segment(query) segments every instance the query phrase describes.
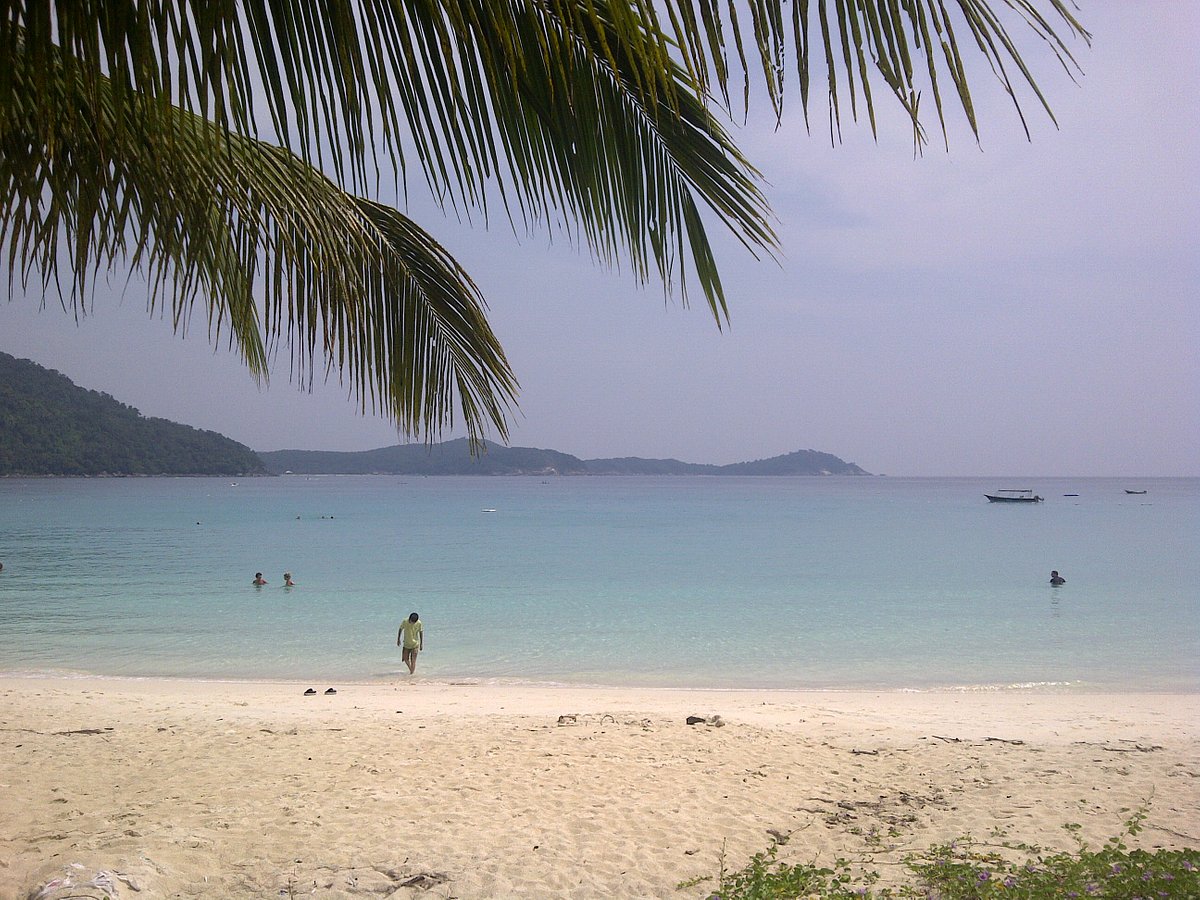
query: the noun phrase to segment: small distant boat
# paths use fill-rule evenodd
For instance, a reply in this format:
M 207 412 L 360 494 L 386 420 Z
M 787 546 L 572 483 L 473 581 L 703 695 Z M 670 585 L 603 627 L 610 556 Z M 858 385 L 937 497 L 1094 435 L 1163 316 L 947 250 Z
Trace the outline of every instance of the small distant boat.
M 1062 495 L 1065 497 L 1077 497 L 1080 495 L 1076 493 L 1067 493 Z
M 1135 490 L 1125 489 L 1125 494 L 1136 495 L 1143 495 L 1148 492 L 1145 490 Z
M 993 494 L 985 494 L 985 496 L 990 502 L 1011 503 L 1033 503 L 1042 502 L 1044 498 L 1035 494 L 1032 489 L 1002 489 Z

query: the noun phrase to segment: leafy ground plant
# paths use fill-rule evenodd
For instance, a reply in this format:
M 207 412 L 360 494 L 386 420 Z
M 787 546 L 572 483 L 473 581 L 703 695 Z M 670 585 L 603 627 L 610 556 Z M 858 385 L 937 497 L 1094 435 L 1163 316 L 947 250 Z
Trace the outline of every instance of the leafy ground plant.
M 1033 845 L 984 845 L 968 837 L 909 856 L 905 861 L 905 874 L 897 886 L 877 887 L 878 873 L 869 870 L 855 876 L 848 861 L 838 859 L 833 868 L 778 862 L 778 842 L 753 857 L 744 868 L 732 872 L 725 869 L 723 857 L 715 889 L 704 895 L 710 900 L 791 900 L 795 898 L 926 898 L 930 900 L 983 900 L 1002 897 L 1017 900 L 1050 900 L 1054 898 L 1118 898 L 1122 900 L 1193 900 L 1200 897 L 1200 849 L 1146 851 L 1127 847 L 1125 839 L 1139 833 L 1147 813 L 1143 810 L 1134 814 L 1119 834 L 1094 851 L 1081 841 L 1075 851 L 1050 853 Z M 679 887 L 692 888 L 708 879 L 696 879 Z M 1078 826 L 1063 826 L 1073 834 Z
M 706 895 L 707 900 L 775 900 L 779 898 L 807 898 L 811 897 L 832 898 L 870 896 L 869 888 L 863 887 L 856 889 L 850 886 L 854 880 L 847 862 L 839 858 L 833 868 L 819 867 L 814 864 L 790 864 L 777 861 L 780 843 L 776 840 L 769 848 L 754 855 L 744 868 L 736 871 L 726 870 L 723 850 L 716 888 Z M 711 879 L 702 877 L 679 885 L 681 889 L 693 887 Z M 876 877 L 873 873 L 865 877 L 866 882 L 873 883 Z
M 1038 847 L 1018 847 L 1031 856 L 1014 863 L 994 851 L 983 850 L 968 838 L 932 848 L 923 855 L 906 860 L 908 867 L 919 883 L 916 895 L 948 900 L 1001 897 L 1010 898 L 1111 898 L 1157 900 L 1200 898 L 1200 851 L 1194 849 L 1146 851 L 1128 848 L 1124 839 L 1138 834 L 1146 817 L 1145 809 L 1133 814 L 1122 832 L 1094 851 L 1081 841 L 1075 851 L 1047 854 Z

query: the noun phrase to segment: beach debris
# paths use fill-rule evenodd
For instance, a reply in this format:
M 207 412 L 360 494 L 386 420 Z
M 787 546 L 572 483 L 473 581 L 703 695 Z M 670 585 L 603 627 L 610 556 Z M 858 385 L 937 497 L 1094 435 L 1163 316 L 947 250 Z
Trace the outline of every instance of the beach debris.
M 878 756 L 880 751 L 878 749 L 870 750 L 856 749 L 851 749 L 852 755 L 863 755 Z
M 442 873 L 432 872 L 422 872 L 400 881 L 399 887 L 415 887 L 427 889 L 446 882 L 449 880 L 448 876 Z
M 949 743 L 961 743 L 963 739 L 955 737 L 946 737 L 938 735 L 931 735 L 934 739 Z
M 1015 739 L 1006 739 L 995 737 L 984 737 L 985 742 L 996 742 L 1019 746 L 1025 743 L 1023 740 Z
M 113 870 L 89 868 L 76 861 L 56 871 L 49 878 L 42 880 L 27 894 L 28 900 L 117 900 L 120 896 L 120 886 L 124 885 L 134 892 L 139 892 L 143 889 L 134 878 L 126 873 Z
M 86 728 L 64 731 L 54 732 L 53 734 L 57 736 L 78 735 L 99 735 L 114 731 L 113 727 L 110 726 L 101 728 Z
M 600 721 L 600 725 L 602 726 L 606 724 L 606 719 L 615 725 L 617 721 L 614 715 L 608 714 L 602 714 Z
M 710 727 L 722 727 L 726 724 L 720 715 L 704 716 L 697 716 L 693 715 L 686 718 L 686 724 L 691 725 L 703 724 Z
M 568 725 L 577 725 L 577 714 L 561 714 L 557 720 L 557 725 L 561 726 Z
M 306 864 L 300 859 L 288 870 L 276 872 L 273 886 L 256 881 L 252 882 L 257 891 L 256 896 L 273 895 L 290 898 L 300 896 L 343 897 L 347 898 L 361 896 L 369 897 L 396 896 L 400 889 L 408 887 L 424 890 L 450 879 L 441 873 L 403 871 L 408 861 L 407 857 L 400 866 L 358 866 L 342 867 L 334 865 Z M 203 896 L 227 896 L 230 894 L 207 894 Z
M 792 834 L 786 833 L 773 828 L 769 828 L 765 830 L 774 840 L 777 844 L 782 845 L 787 844 Z

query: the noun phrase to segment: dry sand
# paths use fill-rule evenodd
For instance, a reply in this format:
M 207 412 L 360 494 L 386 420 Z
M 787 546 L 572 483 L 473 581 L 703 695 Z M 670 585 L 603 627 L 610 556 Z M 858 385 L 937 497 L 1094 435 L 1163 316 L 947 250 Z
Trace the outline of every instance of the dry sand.
M 782 859 L 829 863 L 839 855 L 860 860 L 894 880 L 903 854 L 968 833 L 1067 849 L 1075 846 L 1065 822 L 1093 845 L 1118 832 L 1130 813 L 1149 802 L 1148 826 L 1133 842 L 1144 847 L 1200 847 L 1200 696 L 1159 694 L 715 692 L 432 683 L 417 679 L 397 685 L 337 685 L 336 695 L 302 696 L 306 685 L 122 680 L 0 679 L 0 898 L 22 897 L 78 862 L 88 876 L 107 872 L 119 897 L 343 897 L 701 897 L 705 885 L 677 891 L 679 882 L 716 872 L 721 854 L 735 868 L 778 835 L 790 835 Z M 690 714 L 723 717 L 724 727 L 684 724 Z

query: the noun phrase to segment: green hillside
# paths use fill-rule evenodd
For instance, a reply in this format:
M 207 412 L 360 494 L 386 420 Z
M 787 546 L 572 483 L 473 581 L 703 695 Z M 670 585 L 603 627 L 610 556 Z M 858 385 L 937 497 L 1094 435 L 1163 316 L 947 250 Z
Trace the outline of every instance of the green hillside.
M 191 475 L 249 475 L 266 473 L 261 461 L 250 449 L 215 432 L 204 431 L 162 419 L 143 417 L 139 411 L 104 394 L 79 387 L 62 374 L 0 352 L 0 476 Z

